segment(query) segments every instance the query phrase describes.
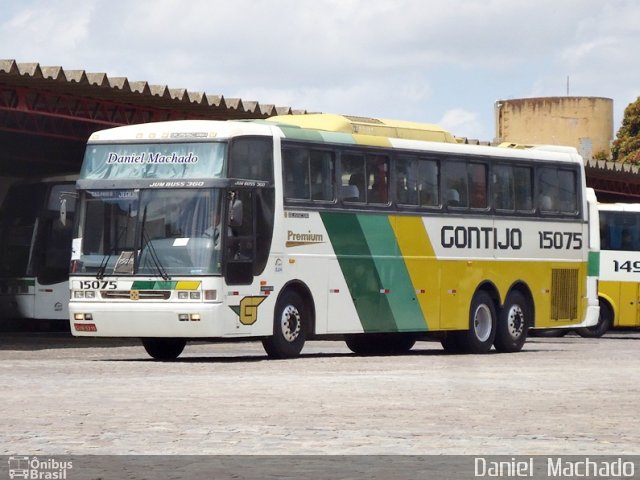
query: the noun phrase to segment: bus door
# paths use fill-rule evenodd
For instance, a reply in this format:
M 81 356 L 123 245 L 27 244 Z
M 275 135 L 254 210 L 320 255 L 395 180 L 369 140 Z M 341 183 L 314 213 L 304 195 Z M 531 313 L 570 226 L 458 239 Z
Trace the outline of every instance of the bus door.
M 224 256 L 223 260 L 225 281 L 227 286 L 227 302 L 235 314 L 229 317 L 231 325 L 227 325 L 226 331 L 234 334 L 243 335 L 251 331 L 253 325 L 257 320 L 258 309 L 256 304 L 261 296 L 260 285 L 254 285 L 254 268 L 256 253 L 256 233 L 255 194 L 252 190 L 239 189 L 228 191 L 225 207 L 226 231 L 224 245 Z
M 619 311 L 618 318 L 614 320 L 616 327 L 632 327 L 640 325 L 640 282 L 620 282 Z

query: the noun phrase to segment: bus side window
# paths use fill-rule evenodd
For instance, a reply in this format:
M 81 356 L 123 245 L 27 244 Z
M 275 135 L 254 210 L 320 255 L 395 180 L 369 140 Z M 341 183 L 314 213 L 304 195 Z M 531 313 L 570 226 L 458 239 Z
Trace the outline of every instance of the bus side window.
M 367 155 L 367 169 L 367 203 L 387 204 L 389 199 L 388 192 L 388 188 L 389 184 L 388 180 L 389 172 L 389 158 L 385 155 Z
M 229 177 L 236 178 L 267 181 L 272 183 L 273 179 L 273 143 L 271 137 L 240 137 L 233 140 L 230 145 L 229 164 Z
M 342 187 L 341 192 L 342 200 L 346 202 L 364 202 L 366 189 L 365 184 L 364 156 L 356 154 L 343 154 L 341 160 L 341 185 Z
M 577 207 L 576 176 L 575 171 L 558 169 L 558 208 L 561 213 L 570 214 L 576 213 L 578 209 Z
M 444 205 L 450 207 L 468 207 L 468 185 L 467 166 L 466 162 L 459 162 L 451 161 L 443 164 L 442 168 L 443 178 L 443 185 Z
M 545 213 L 556 211 L 557 191 L 557 171 L 555 168 L 543 167 L 539 169 L 538 180 L 538 211 Z
M 285 199 L 302 199 L 306 200 L 310 199 L 309 188 L 309 150 L 301 148 L 288 148 L 282 150 L 283 164 L 283 173 L 284 193 Z
M 470 208 L 484 209 L 487 208 L 487 169 L 486 165 L 477 163 L 469 163 L 467 168 L 470 194 Z
M 438 163 L 432 160 L 420 159 L 418 162 L 418 188 L 420 200 L 420 206 L 427 207 L 434 207 L 439 205 L 438 178 L 439 180 L 438 169 Z
M 402 205 L 417 205 L 417 197 L 416 166 L 416 162 L 415 158 L 409 157 L 398 157 L 395 163 L 396 193 L 396 201 Z
M 515 210 L 515 199 L 513 167 L 508 165 L 495 165 L 493 169 L 493 205 L 496 210 L 511 211 Z
M 533 208 L 533 178 L 532 169 L 529 167 L 521 167 L 513 166 L 513 172 L 515 195 L 515 209 L 519 212 L 532 212 Z
M 310 176 L 311 200 L 332 201 L 334 198 L 333 187 L 334 169 L 333 152 L 319 151 L 312 150 L 310 158 Z
M 610 226 L 608 222 L 611 214 L 608 212 L 600 211 L 599 215 L 600 237 L 600 244 L 601 250 L 611 250 L 610 233 Z
M 547 213 L 574 214 L 578 213 L 577 190 L 577 181 L 576 172 L 572 170 L 560 169 L 552 167 L 543 167 L 539 169 L 538 178 L 538 208 L 540 212 Z

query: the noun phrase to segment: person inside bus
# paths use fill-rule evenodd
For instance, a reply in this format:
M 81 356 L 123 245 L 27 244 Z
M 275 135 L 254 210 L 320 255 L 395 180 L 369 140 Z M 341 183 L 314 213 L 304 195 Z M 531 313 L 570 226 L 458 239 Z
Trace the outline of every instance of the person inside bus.
M 205 237 L 212 238 L 214 243 L 214 248 L 219 250 L 221 243 L 221 235 L 223 231 L 221 224 L 221 217 L 219 209 L 214 209 L 214 213 L 212 214 L 211 221 L 210 225 L 205 230 L 203 234 Z M 227 234 L 230 235 L 231 231 L 230 227 L 227 227 Z
M 388 187 L 387 174 L 388 170 L 386 157 L 382 156 L 378 156 L 373 159 L 372 166 L 372 181 L 369 192 L 369 202 L 374 203 L 388 203 Z
M 631 232 L 629 229 L 625 229 L 622 231 L 621 246 L 621 250 L 626 251 L 631 251 L 635 250 L 634 247 L 633 237 Z
M 446 206 L 459 206 L 460 204 L 460 196 L 459 192 L 455 189 L 452 188 L 447 191 L 446 200 Z

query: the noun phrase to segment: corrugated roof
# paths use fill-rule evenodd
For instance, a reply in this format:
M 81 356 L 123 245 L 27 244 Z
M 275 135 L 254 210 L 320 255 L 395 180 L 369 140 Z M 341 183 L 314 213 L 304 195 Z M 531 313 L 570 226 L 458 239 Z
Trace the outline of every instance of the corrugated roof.
M 132 81 L 125 77 L 110 77 L 105 73 L 90 73 L 83 70 L 67 70 L 59 66 L 42 66 L 38 63 L 17 63 L 14 59 L 0 60 L 0 82 L 18 86 L 29 86 L 52 90 L 61 93 L 66 93 L 150 107 L 178 110 L 195 115 L 210 118 L 266 118 L 271 116 L 295 113 L 306 113 L 306 110 L 296 110 L 287 106 L 276 106 L 272 104 L 261 104 L 257 101 L 243 100 L 239 98 L 226 98 L 222 95 L 188 91 L 183 88 L 170 88 L 166 85 L 151 85 L 144 81 Z

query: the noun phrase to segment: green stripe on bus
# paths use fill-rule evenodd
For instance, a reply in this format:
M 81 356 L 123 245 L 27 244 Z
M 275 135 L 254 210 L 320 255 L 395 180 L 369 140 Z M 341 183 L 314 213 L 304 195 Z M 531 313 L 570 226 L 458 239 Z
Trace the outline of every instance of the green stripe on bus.
M 134 290 L 174 290 L 177 282 L 173 281 L 140 281 L 138 280 L 133 282 L 131 289 Z
M 600 256 L 600 252 L 589 251 L 588 256 L 588 271 L 587 275 L 590 276 L 595 277 L 599 276 Z
M 401 256 L 400 250 L 394 231 L 391 226 L 389 217 L 378 215 L 359 215 L 358 219 L 365 237 L 384 288 L 388 290 L 386 296 L 390 305 L 397 327 L 399 331 L 426 331 L 426 324 L 419 304 L 416 298 L 416 293 L 404 260 Z
M 322 143 L 323 139 L 321 133 L 317 131 L 304 129 L 298 127 L 292 126 L 288 126 L 280 124 L 278 127 L 283 133 L 287 139 L 304 140 L 312 141 Z
M 343 213 L 321 213 L 321 217 L 327 231 L 341 269 L 347 284 L 361 323 L 365 332 L 382 332 L 397 331 L 397 327 L 386 295 L 379 292 L 384 288 L 380 279 L 378 272 L 363 231 L 356 215 Z
M 347 133 L 337 132 L 326 132 L 322 131 L 324 132 L 320 132 L 324 142 L 333 143 L 350 144 L 354 145 L 357 143 L 353 136 L 353 135 Z

